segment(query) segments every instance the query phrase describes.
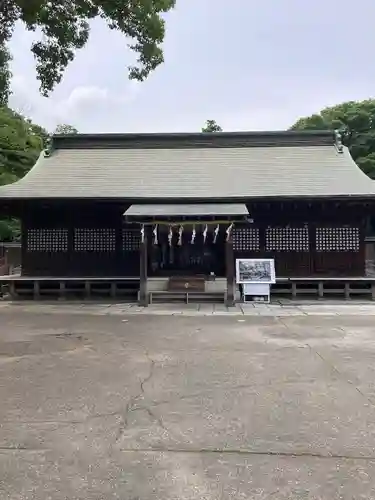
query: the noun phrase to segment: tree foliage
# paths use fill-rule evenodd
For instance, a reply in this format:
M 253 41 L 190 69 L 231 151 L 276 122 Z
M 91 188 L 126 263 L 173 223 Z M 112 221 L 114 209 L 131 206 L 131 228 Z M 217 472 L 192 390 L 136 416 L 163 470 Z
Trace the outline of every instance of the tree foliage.
M 27 172 L 35 163 L 43 147 L 43 142 L 48 135 L 48 133 L 40 127 L 35 125 L 30 121 L 7 107 L 0 107 L 0 182 L 4 184 L 1 180 L 12 181 L 24 176 Z
M 15 218 L 9 218 L 5 219 L 0 219 L 0 241 L 16 241 L 20 240 L 21 235 L 21 231 L 20 224 L 19 220 Z
M 8 102 L 9 97 L 11 93 L 10 84 L 11 74 L 10 67 L 10 63 L 11 57 L 7 47 L 4 43 L 0 45 L 0 106 L 5 106 Z
M 162 14 L 172 9 L 176 0 L 16 0 L 0 0 L 0 46 L 10 40 L 16 21 L 22 21 L 27 30 L 32 31 L 40 30 L 43 36 L 41 40 L 34 43 L 31 48 L 37 62 L 36 67 L 42 95 L 48 95 L 55 85 L 60 82 L 67 66 L 74 58 L 76 50 L 84 47 L 88 40 L 90 30 L 89 23 L 93 18 L 100 18 L 104 20 L 110 29 L 117 30 L 134 41 L 129 47 L 138 54 L 137 65 L 130 68 L 130 78 L 142 81 L 163 61 L 163 53 L 161 47 L 165 33 L 165 28 Z
M 293 130 L 324 130 L 329 129 L 342 131 L 343 143 L 349 148 L 352 156 L 358 165 L 370 178 L 375 179 L 375 98 L 362 101 L 351 101 L 323 109 L 320 113 L 299 119 L 292 127 Z
M 58 124 L 53 134 L 64 135 L 78 134 L 78 130 L 73 126 L 68 124 Z
M 217 132 L 222 132 L 222 128 L 219 126 L 215 120 L 207 120 L 204 127 L 200 130 L 204 133 Z
M 39 126 L 34 124 L 29 120 L 5 106 L 0 106 L 0 185 L 2 185 L 14 182 L 25 175 L 35 163 L 43 148 L 45 142 L 48 138 L 48 132 Z M 11 219 L 9 220 L 0 220 L 0 240 L 17 238 L 19 231 L 19 226 L 18 221 Z

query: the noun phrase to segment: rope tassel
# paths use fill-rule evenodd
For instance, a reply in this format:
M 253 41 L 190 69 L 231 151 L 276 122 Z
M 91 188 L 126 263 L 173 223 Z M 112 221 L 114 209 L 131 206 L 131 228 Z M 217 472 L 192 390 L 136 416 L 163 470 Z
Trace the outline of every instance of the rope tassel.
M 153 231 L 154 239 L 154 245 L 158 245 L 158 224 L 156 224 Z
M 169 226 L 168 240 L 170 248 L 172 245 L 172 239 L 173 237 L 172 226 Z
M 231 232 L 233 227 L 233 223 L 231 223 L 230 226 L 229 225 L 226 231 L 226 241 L 228 242 L 230 238 Z
M 214 234 L 213 243 L 217 243 L 216 242 L 219 232 L 220 226 L 218 225 L 217 225 L 214 231 Z
M 191 244 L 194 244 L 196 236 L 196 232 L 195 225 L 193 227 L 191 240 Z
M 178 246 L 182 246 L 182 236 L 183 232 L 183 228 L 182 224 L 179 228 L 179 233 Z
M 205 243 L 207 236 L 208 231 L 208 227 L 206 223 L 203 233 L 203 242 Z

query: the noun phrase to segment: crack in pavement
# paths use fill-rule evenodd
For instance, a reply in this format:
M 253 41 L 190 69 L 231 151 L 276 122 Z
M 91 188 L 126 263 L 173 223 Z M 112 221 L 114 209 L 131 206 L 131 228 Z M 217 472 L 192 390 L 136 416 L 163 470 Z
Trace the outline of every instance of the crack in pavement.
M 312 345 L 308 343 L 305 343 L 300 346 L 306 347 L 313 353 L 320 358 L 323 363 L 329 366 L 331 370 L 337 374 L 340 378 L 340 379 L 344 381 L 351 386 L 355 388 L 355 389 L 361 396 L 367 400 L 369 404 L 373 407 L 375 406 L 375 401 L 368 396 L 357 386 L 355 382 L 349 379 L 331 362 L 324 357 L 317 349 L 312 347 Z M 290 332 L 290 327 L 282 319 L 278 318 L 279 322 Z M 341 326 L 336 328 L 345 333 L 345 331 Z
M 0 453 L 3 452 L 8 452 L 8 451 L 12 452 L 17 451 L 36 452 L 48 452 L 52 450 L 48 448 L 37 448 L 33 447 L 17 446 L 0 446 Z
M 333 460 L 358 461 L 366 461 L 375 462 L 375 455 L 357 455 L 321 453 L 317 453 L 305 451 L 297 452 L 287 452 L 267 450 L 265 451 L 260 450 L 258 451 L 242 448 L 238 449 L 234 448 L 184 448 L 158 447 L 153 446 L 148 448 L 121 448 L 116 451 L 123 453 L 164 453 L 194 455 L 236 455 L 260 457 L 269 457 L 298 459 L 299 458 L 310 459 Z M 53 450 L 46 448 L 33 448 L 12 446 L 4 447 L 0 447 L 0 453 L 15 452 L 45 453 Z
M 370 404 L 373 408 L 375 405 L 375 401 L 374 401 L 368 396 L 351 380 L 345 377 L 345 375 L 331 362 L 324 357 L 320 352 L 315 349 L 314 350 L 310 344 L 305 345 L 309 348 L 311 352 L 316 354 L 323 362 L 324 363 L 329 366 L 331 370 L 337 374 L 340 378 L 342 380 L 349 384 L 350 386 L 354 387 L 357 392 L 370 403 Z
M 371 456 L 365 455 L 350 455 L 323 453 L 317 453 L 305 451 L 297 452 L 281 452 L 269 450 L 265 451 L 257 451 L 248 449 L 224 448 L 181 448 L 159 447 L 154 446 L 149 448 L 120 448 L 119 452 L 130 453 L 160 453 L 183 454 L 219 454 L 228 455 L 232 454 L 254 456 L 278 457 L 293 458 L 308 458 L 323 459 L 346 460 L 352 460 L 375 461 L 375 455 Z
M 218 387 L 207 387 L 207 389 L 194 393 L 182 395 L 149 403 L 147 407 L 149 408 L 153 408 L 164 405 L 177 403 L 181 401 L 208 396 L 209 396 L 216 391 L 222 390 L 222 386 Z M 259 395 L 260 391 L 254 389 L 255 387 L 254 382 L 249 384 L 240 384 L 226 387 L 225 389 L 228 391 L 234 391 L 246 389 L 253 389 L 254 394 Z M 271 387 L 274 383 L 273 379 L 258 385 L 256 387 L 263 389 L 264 388 Z M 139 408 L 145 410 L 146 408 L 140 405 Z M 284 384 L 293 383 L 293 381 L 289 382 L 284 382 Z
M 149 416 L 153 420 L 164 430 L 167 430 L 161 418 L 152 411 L 148 405 L 137 405 L 138 401 L 144 397 L 145 391 L 145 386 L 152 378 L 154 374 L 155 365 L 155 361 L 151 358 L 148 352 L 146 350 L 145 355 L 150 364 L 149 373 L 144 379 L 140 381 L 140 392 L 131 398 L 127 404 L 124 412 L 122 416 L 122 421 L 119 426 L 115 441 L 117 443 L 121 439 L 129 424 L 129 415 L 138 411 L 145 411 Z
M 124 412 L 117 410 L 110 412 L 98 413 L 81 419 L 65 420 L 2 420 L 1 425 L 7 424 L 28 425 L 34 426 L 43 425 L 77 425 L 84 424 L 96 419 L 117 416 L 122 416 L 127 413 L 126 406 Z M 139 404 L 132 407 L 132 411 L 146 411 L 155 420 L 161 420 L 161 418 L 152 413 L 151 408 L 155 408 L 159 406 L 177 403 L 181 401 L 208 396 L 209 398 L 214 391 L 219 391 L 223 388 L 218 386 L 216 387 L 207 387 L 207 389 L 193 393 L 186 394 L 150 402 L 147 406 Z M 241 384 L 229 386 L 225 390 L 232 391 L 247 389 L 254 389 L 254 383 L 249 383 L 245 384 Z M 270 380 L 257 385 L 258 388 L 266 388 L 272 386 L 274 380 Z M 135 399 L 142 397 L 142 393 L 131 398 L 130 402 L 136 403 Z M 258 390 L 254 390 L 254 394 L 259 395 L 260 391 Z M 162 423 L 159 425 L 164 428 L 166 424 Z M 304 348 L 309 347 L 304 344 Z M 286 384 L 290 382 L 283 382 Z

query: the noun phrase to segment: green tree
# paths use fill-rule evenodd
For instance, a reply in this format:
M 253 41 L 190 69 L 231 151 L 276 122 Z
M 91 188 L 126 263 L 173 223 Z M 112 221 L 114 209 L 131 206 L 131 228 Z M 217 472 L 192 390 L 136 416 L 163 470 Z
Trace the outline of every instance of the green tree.
M 35 163 L 44 147 L 44 144 L 48 137 L 47 131 L 5 106 L 0 107 L 0 185 L 2 185 L 14 182 L 25 175 Z M 0 240 L 5 239 L 15 239 L 19 233 L 19 226 L 18 221 L 12 219 L 0 221 Z
M 9 51 L 5 44 L 0 44 L 0 106 L 7 105 L 10 94 L 11 94 L 10 83 L 11 76 L 10 65 L 9 65 L 11 58 Z
M 0 173 L 7 175 L 13 175 L 19 178 L 25 175 L 29 169 L 33 166 L 44 146 L 42 134 L 47 138 L 49 134 L 40 127 L 36 126 L 29 120 L 7 107 L 0 107 Z
M 339 130 L 342 134 L 343 142 L 349 149 L 353 158 L 361 169 L 371 178 L 375 180 L 375 98 L 362 101 L 350 101 L 331 107 L 327 107 L 317 114 L 299 119 L 291 128 L 293 130 L 328 130 L 326 129 Z
M 53 134 L 66 135 L 78 134 L 78 130 L 73 126 L 66 124 L 58 124 Z
M 175 0 L 55 0 L 51 1 L 43 0 L 0 0 L 0 46 L 9 41 L 12 35 L 16 22 L 22 21 L 27 30 L 32 31 L 41 30 L 43 37 L 41 41 L 37 41 L 32 45 L 31 49 L 37 61 L 36 68 L 42 94 L 47 95 L 62 78 L 64 72 L 69 63 L 73 60 L 76 50 L 85 46 L 89 36 L 89 22 L 95 18 L 102 18 L 107 24 L 110 29 L 117 30 L 134 41 L 129 47 L 138 55 L 136 66 L 130 68 L 130 78 L 142 81 L 159 65 L 163 62 L 163 53 L 161 47 L 165 33 L 165 28 L 162 14 L 172 9 L 175 4 Z
M 21 229 L 19 220 L 14 218 L 8 218 L 6 219 L 0 219 L 0 241 L 15 241 L 20 240 L 21 234 Z
M 200 130 L 204 133 L 217 132 L 222 132 L 222 128 L 219 126 L 215 120 L 207 120 L 204 127 Z

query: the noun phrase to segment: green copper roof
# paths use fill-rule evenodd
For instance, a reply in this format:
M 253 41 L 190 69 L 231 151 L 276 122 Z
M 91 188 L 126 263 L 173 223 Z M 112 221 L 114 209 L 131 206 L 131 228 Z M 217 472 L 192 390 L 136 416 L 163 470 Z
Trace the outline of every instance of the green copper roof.
M 73 198 L 128 199 L 134 202 L 152 200 L 208 200 L 239 201 L 243 198 L 363 196 L 375 195 L 375 184 L 357 167 L 348 150 L 337 146 L 333 133 L 306 134 L 300 132 L 276 133 L 191 134 L 163 135 L 158 134 L 118 136 L 81 136 L 56 139 L 49 156 L 41 155 L 34 168 L 21 180 L 11 185 L 0 187 L 0 198 Z

